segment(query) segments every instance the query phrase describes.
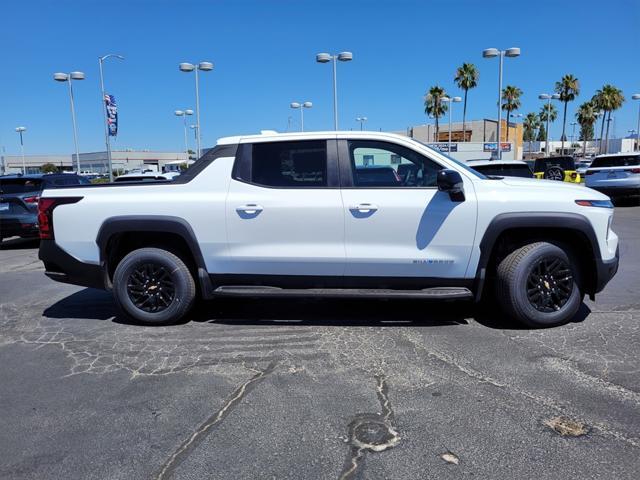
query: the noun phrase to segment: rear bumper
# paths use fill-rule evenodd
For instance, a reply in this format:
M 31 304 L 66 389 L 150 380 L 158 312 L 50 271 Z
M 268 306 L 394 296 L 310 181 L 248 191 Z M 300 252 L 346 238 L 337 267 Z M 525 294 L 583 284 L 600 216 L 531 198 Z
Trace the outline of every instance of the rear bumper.
M 621 197 L 640 196 L 640 186 L 632 187 L 605 187 L 585 185 L 589 188 L 593 189 L 602 193 L 612 198 Z
M 605 261 L 599 258 L 596 263 L 597 276 L 595 286 L 595 293 L 602 291 L 609 281 L 614 277 L 618 270 L 619 264 L 619 247 L 617 247 L 615 256 L 612 259 Z
M 16 236 L 23 237 L 37 237 L 39 233 L 36 217 L 26 216 L 24 217 L 4 218 L 0 218 L 0 237 L 5 238 Z
M 39 251 L 39 259 L 43 261 L 45 266 L 45 275 L 54 280 L 65 283 L 101 289 L 105 289 L 105 272 L 101 265 L 91 264 L 80 261 L 70 255 L 58 246 L 54 240 L 41 240 Z

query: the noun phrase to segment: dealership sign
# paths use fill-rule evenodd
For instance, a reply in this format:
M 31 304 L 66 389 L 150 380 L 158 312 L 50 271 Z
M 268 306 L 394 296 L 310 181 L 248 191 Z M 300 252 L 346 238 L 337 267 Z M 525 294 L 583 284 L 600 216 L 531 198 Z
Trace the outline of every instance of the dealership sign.
M 497 142 L 491 142 L 487 143 L 484 143 L 483 150 L 485 152 L 497 151 Z M 501 151 L 505 151 L 507 152 L 511 151 L 511 143 L 509 142 L 502 142 L 501 145 Z
M 107 124 L 108 128 L 109 136 L 116 136 L 118 128 L 118 118 L 117 107 L 114 95 L 105 94 L 104 98 L 106 111 L 107 115 Z
M 451 150 L 449 150 L 449 144 L 447 143 L 431 143 L 426 145 L 431 148 L 440 152 L 456 152 L 458 151 L 458 147 L 457 143 L 451 143 Z

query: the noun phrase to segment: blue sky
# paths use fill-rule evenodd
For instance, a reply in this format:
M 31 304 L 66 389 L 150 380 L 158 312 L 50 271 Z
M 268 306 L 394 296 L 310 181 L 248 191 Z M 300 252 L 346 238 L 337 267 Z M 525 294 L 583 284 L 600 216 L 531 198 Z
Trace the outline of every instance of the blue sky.
M 438 83 L 454 94 L 459 94 L 453 82 L 455 68 L 465 61 L 475 63 L 480 71 L 479 86 L 469 93 L 468 118 L 495 117 L 497 90 L 497 60 L 482 59 L 482 48 L 519 46 L 522 57 L 505 60 L 505 84 L 514 84 L 524 90 L 521 113 L 540 110 L 539 93 L 551 90 L 562 74 L 572 73 L 580 79 L 582 94 L 568 109 L 572 120 L 576 108 L 606 82 L 620 87 L 628 100 L 616 114 L 615 130 L 620 136 L 636 126 L 639 102 L 631 100 L 631 94 L 640 92 L 640 4 L 639 0 L 525 1 L 390 1 L 205 1 L 186 0 L 36 1 L 2 1 L 0 33 L 0 148 L 11 154 L 19 150 L 15 126 L 26 125 L 27 153 L 71 153 L 73 146 L 67 87 L 52 80 L 54 71 L 84 70 L 87 80 L 75 83 L 80 151 L 95 151 L 104 149 L 97 56 L 113 52 L 125 55 L 126 61 L 106 64 L 107 90 L 118 98 L 121 127 L 113 148 L 182 150 L 183 140 L 180 120 L 172 114 L 175 109 L 194 107 L 193 76 L 178 71 L 178 62 L 212 60 L 216 69 L 201 75 L 201 118 L 204 145 L 212 145 L 218 137 L 269 129 L 286 130 L 289 115 L 297 123 L 300 115 L 289 108 L 290 101 L 313 101 L 314 107 L 304 115 L 307 130 L 332 129 L 331 66 L 315 63 L 315 53 L 351 50 L 355 59 L 338 67 L 340 125 L 342 129 L 358 128 L 355 116 L 366 115 L 368 129 L 397 130 L 426 122 L 421 98 L 428 87 Z M 551 130 L 551 138 L 560 138 L 561 121 L 557 121 Z

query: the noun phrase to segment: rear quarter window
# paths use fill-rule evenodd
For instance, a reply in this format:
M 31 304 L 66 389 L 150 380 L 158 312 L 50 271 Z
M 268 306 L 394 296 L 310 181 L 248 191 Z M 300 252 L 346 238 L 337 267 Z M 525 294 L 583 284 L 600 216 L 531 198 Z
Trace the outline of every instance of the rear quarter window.
M 0 193 L 7 194 L 18 194 L 42 191 L 42 181 L 38 179 L 5 179 L 0 181 Z

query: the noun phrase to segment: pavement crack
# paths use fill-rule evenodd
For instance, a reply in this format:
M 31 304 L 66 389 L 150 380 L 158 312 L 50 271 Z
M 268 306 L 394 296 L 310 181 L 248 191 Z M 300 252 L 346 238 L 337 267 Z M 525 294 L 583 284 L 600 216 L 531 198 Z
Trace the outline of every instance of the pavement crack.
M 376 375 L 376 392 L 383 413 L 379 414 L 364 413 L 356 415 L 349 425 L 348 429 L 349 433 L 348 438 L 350 445 L 349 454 L 339 480 L 350 480 L 354 478 L 361 466 L 361 462 L 365 457 L 366 452 L 380 452 L 396 446 L 400 442 L 400 437 L 394 424 L 395 422 L 392 406 L 388 396 L 389 388 L 385 377 L 381 375 Z
M 221 422 L 229 413 L 244 397 L 253 388 L 275 369 L 277 362 L 273 361 L 263 370 L 251 370 L 257 372 L 252 377 L 234 390 L 231 395 L 220 409 L 201 424 L 191 436 L 180 445 L 162 466 L 155 480 L 161 480 L 170 477 L 176 468 L 206 437 L 210 433 L 211 429 Z

